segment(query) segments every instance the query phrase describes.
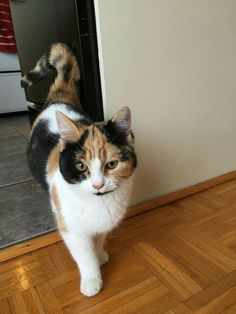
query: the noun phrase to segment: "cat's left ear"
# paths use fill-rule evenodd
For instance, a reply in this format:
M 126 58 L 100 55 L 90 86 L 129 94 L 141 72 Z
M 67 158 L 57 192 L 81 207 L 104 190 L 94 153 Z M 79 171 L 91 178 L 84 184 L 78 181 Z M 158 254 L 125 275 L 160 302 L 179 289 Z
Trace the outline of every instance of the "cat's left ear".
M 127 107 L 123 107 L 122 109 L 118 111 L 108 123 L 112 123 L 115 128 L 118 132 L 124 133 L 128 135 L 130 131 L 131 127 L 131 112 L 129 108 Z
M 69 118 L 64 114 L 61 112 L 57 110 L 56 113 L 56 118 L 59 131 L 60 134 L 62 139 L 66 141 L 77 141 L 80 136 L 81 131 L 80 129 L 81 127 L 77 125 Z

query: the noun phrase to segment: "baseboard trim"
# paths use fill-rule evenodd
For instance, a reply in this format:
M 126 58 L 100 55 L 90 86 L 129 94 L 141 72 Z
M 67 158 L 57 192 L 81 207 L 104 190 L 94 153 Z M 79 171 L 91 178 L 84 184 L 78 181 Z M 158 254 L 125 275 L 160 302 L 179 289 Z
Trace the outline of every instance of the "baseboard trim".
M 11 259 L 25 254 L 47 246 L 60 241 L 62 240 L 60 234 L 56 231 L 55 231 L 39 236 L 22 242 L 18 244 L 11 246 L 10 247 L 1 249 L 0 254 L 0 262 L 3 262 Z
M 171 203 L 176 201 L 187 197 L 200 192 L 204 191 L 220 184 L 222 184 L 232 180 L 236 179 L 236 171 L 232 171 L 227 173 L 210 179 L 179 190 L 156 198 L 137 205 L 133 206 L 129 208 L 127 218 L 129 218 L 140 214 L 157 208 Z
M 128 211 L 127 218 L 129 218 L 146 212 L 168 204 L 192 195 L 203 191 L 223 183 L 236 179 L 236 171 L 233 171 L 220 176 L 219 176 L 180 190 L 168 194 L 146 202 L 130 207 Z M 1 249 L 0 254 L 0 263 L 8 260 L 25 254 L 47 246 L 57 242 L 61 241 L 61 235 L 56 231 L 49 233 L 23 242 L 4 249 Z

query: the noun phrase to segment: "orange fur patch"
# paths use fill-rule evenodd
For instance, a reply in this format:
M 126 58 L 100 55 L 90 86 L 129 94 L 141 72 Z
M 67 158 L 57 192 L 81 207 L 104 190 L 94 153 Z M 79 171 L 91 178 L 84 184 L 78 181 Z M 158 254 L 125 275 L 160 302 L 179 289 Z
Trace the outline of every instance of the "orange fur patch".
M 53 185 L 50 192 L 51 198 L 55 208 L 56 212 L 56 217 L 58 228 L 61 233 L 66 232 L 68 231 L 61 211 L 61 206 L 57 191 L 55 185 Z
M 80 76 L 79 68 L 75 56 L 71 52 L 65 45 L 60 43 L 55 43 L 51 48 L 49 60 L 52 65 L 53 63 L 58 72 L 58 74 L 53 85 L 51 87 L 47 98 L 47 102 L 51 103 L 52 102 L 69 103 L 76 106 L 80 107 L 81 106 L 77 88 L 76 83 Z M 65 80 L 64 72 L 67 66 L 71 67 L 69 75 L 68 80 Z
M 48 158 L 47 165 L 47 172 L 49 176 L 52 176 L 57 169 L 59 164 L 59 160 L 60 154 L 59 145 L 52 150 Z
M 131 160 L 126 161 L 122 162 L 120 161 L 118 165 L 115 169 L 111 170 L 105 170 L 105 166 L 109 161 L 114 160 L 120 160 L 120 152 L 118 148 L 107 141 L 106 136 L 98 129 L 93 125 L 88 128 L 90 132 L 88 137 L 86 140 L 84 145 L 85 155 L 82 160 L 85 164 L 89 166 L 91 162 L 91 160 L 95 158 L 99 158 L 101 162 L 104 169 L 104 174 L 119 179 L 124 179 L 129 177 L 134 172 L 133 161 Z M 80 160 L 79 154 L 76 159 Z

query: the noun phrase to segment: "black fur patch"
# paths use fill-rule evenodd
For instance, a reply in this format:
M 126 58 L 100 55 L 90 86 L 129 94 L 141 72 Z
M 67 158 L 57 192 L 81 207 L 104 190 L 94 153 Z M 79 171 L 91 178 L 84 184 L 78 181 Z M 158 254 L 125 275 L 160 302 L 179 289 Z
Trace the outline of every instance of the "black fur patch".
M 59 136 L 48 132 L 48 124 L 46 120 L 41 120 L 35 127 L 32 134 L 28 147 L 28 161 L 31 172 L 33 176 L 41 185 L 45 189 L 49 189 L 46 180 L 46 166 L 47 160 L 51 151 L 57 144 L 59 140 Z
M 28 72 L 27 75 L 27 80 L 33 83 L 35 83 L 39 81 L 44 77 L 41 72 L 37 72 L 33 71 L 32 72 Z
M 136 168 L 137 166 L 137 159 L 134 149 L 128 146 L 123 146 L 125 147 L 120 148 L 120 157 L 122 162 L 127 161 L 132 160 L 133 167 Z
M 37 64 L 40 69 L 39 71 L 33 70 L 27 73 L 25 77 L 26 77 L 26 80 L 21 80 L 21 86 L 24 87 L 25 87 L 33 83 L 33 84 L 38 82 L 42 80 L 49 72 L 49 63 L 47 59 L 48 58 L 47 55 L 45 55 L 41 57 Z
M 89 133 L 89 129 L 88 131 L 87 128 L 81 136 L 78 142 L 77 143 L 81 148 L 82 150 L 83 145 L 84 147 L 85 142 L 88 137 Z
M 127 145 L 127 136 L 126 132 L 120 132 L 120 130 L 116 128 L 115 124 L 113 122 L 109 121 L 108 122 L 106 125 L 99 126 L 98 124 L 97 126 L 102 133 L 106 135 L 107 141 L 119 147 Z
M 67 63 L 63 66 L 62 70 L 64 77 L 65 82 L 68 82 L 70 78 L 71 75 L 72 65 L 71 63 Z
M 136 167 L 137 165 L 137 160 L 135 152 L 133 147 L 129 145 L 128 141 L 127 140 L 127 133 L 122 131 L 118 128 L 117 128 L 116 124 L 111 121 L 108 121 L 107 125 L 97 126 L 102 133 L 106 135 L 107 141 L 118 147 L 120 151 L 120 155 L 121 161 L 124 161 L 133 160 L 133 166 Z M 133 135 L 132 138 L 134 137 Z
M 78 141 L 74 143 L 67 143 L 66 147 L 64 149 L 61 153 L 59 163 L 60 170 L 64 178 L 68 183 L 73 184 L 80 182 L 81 182 L 87 178 L 86 174 L 87 173 L 81 172 L 76 168 L 75 163 L 76 159 L 76 155 L 79 156 L 83 157 L 85 153 L 85 151 L 83 147 L 86 140 L 88 136 L 89 132 L 88 130 L 85 130 Z

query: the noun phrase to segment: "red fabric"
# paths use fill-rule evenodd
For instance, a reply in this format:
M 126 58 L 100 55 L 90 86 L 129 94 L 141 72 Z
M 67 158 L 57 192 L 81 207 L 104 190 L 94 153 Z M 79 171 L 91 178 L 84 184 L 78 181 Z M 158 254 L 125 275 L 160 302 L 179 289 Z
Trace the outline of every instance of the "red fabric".
M 0 52 L 16 52 L 16 44 L 15 40 L 14 33 L 11 16 L 10 12 L 9 1 L 10 0 L 0 0 Z

